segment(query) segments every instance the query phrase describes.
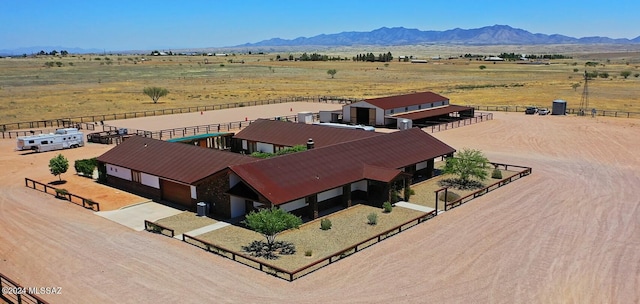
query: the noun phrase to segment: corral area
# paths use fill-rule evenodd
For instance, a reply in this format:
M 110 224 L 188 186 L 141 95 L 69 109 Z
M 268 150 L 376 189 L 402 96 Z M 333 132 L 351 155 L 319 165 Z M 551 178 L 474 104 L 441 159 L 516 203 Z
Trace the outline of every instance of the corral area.
M 639 302 L 640 293 L 636 290 L 640 257 L 638 200 L 640 179 L 640 161 L 636 156 L 640 143 L 635 140 L 640 129 L 639 120 L 564 116 L 526 116 L 522 113 L 494 113 L 494 120 L 436 133 L 436 137 L 459 150 L 466 147 L 482 150 L 491 161 L 524 165 L 534 168 L 534 174 L 509 186 L 494 191 L 323 269 L 290 283 L 265 274 L 165 236 L 135 231 L 94 215 L 89 211 L 25 187 L 23 177 L 53 180 L 47 169 L 48 160 L 55 152 L 36 154 L 0 153 L 3 166 L 0 203 L 0 244 L 0 267 L 6 275 L 26 286 L 61 286 L 62 294 L 43 297 L 50 302 L 80 303 L 89 298 L 95 303 L 130 302 L 171 302 L 194 303 L 213 299 L 217 302 L 345 303 L 438 302 Z M 70 160 L 98 156 L 111 146 L 90 144 L 83 148 L 61 151 Z M 1 151 L 11 151 L 15 140 L 0 140 Z

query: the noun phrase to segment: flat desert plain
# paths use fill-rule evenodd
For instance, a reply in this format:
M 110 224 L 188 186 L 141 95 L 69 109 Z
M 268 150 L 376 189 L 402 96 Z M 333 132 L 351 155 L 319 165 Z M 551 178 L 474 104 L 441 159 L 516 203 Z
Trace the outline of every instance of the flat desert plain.
M 495 120 L 433 134 L 457 149 L 466 147 L 483 150 L 492 161 L 531 166 L 534 173 L 338 262 L 292 282 L 282 280 L 168 237 L 133 230 L 95 215 L 90 211 L 25 187 L 23 177 L 40 177 L 47 181 L 47 161 L 56 153 L 26 154 L 12 152 L 14 140 L 0 140 L 2 170 L 0 204 L 0 271 L 26 287 L 62 287 L 62 294 L 41 296 L 53 303 L 427 303 L 640 303 L 640 165 L 638 136 L 640 121 L 629 119 L 525 115 L 521 113 L 495 113 Z M 70 159 L 100 154 L 111 147 L 89 144 L 85 148 L 62 151 Z

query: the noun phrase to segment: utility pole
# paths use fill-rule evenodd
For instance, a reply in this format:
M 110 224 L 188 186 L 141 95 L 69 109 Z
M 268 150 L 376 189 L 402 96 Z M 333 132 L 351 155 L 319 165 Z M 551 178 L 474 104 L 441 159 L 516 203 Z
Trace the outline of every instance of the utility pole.
M 579 116 L 583 116 L 585 115 L 585 111 L 588 111 L 589 106 L 588 91 L 588 78 L 589 78 L 587 73 L 585 69 L 584 76 L 584 82 L 583 91 L 580 104 L 580 109 L 578 114 Z

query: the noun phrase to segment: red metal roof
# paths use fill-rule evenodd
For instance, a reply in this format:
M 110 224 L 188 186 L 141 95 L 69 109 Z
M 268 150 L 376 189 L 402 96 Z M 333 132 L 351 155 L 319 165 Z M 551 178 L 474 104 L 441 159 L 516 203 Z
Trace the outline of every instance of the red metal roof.
M 421 110 L 407 113 L 403 113 L 395 115 L 392 117 L 409 119 L 414 120 L 432 117 L 439 116 L 447 114 L 469 110 L 473 110 L 475 108 L 471 107 L 453 105 L 449 105 L 447 106 L 430 109 Z
M 387 181 L 398 175 L 398 169 L 441 156 L 456 152 L 453 148 L 417 128 L 376 136 L 272 158 L 257 162 L 230 166 L 231 170 L 241 177 L 245 182 L 275 205 L 281 204 L 344 185 L 368 178 L 379 179 Z
M 380 135 L 382 133 L 361 130 L 343 129 L 309 124 L 260 119 L 253 122 L 247 127 L 236 134 L 234 138 L 258 142 L 268 143 L 285 146 L 305 145 L 309 138 L 313 139 L 316 148 L 339 143 Z
M 435 93 L 431 92 L 422 92 L 418 93 L 415 93 L 403 95 L 398 95 L 378 98 L 368 99 L 364 101 L 368 103 L 385 110 L 423 104 L 428 103 L 432 103 L 442 101 L 448 101 L 449 99 L 445 97 Z
M 378 181 L 385 182 L 390 182 L 400 175 L 404 173 L 402 170 L 396 169 L 392 169 L 375 166 L 365 164 L 363 167 L 363 176 L 365 179 Z
M 225 169 L 230 165 L 247 163 L 256 161 L 255 158 L 230 152 L 204 148 L 182 143 L 174 143 L 138 136 L 132 136 L 110 150 L 98 157 L 98 161 L 142 172 L 187 184 L 191 184 Z

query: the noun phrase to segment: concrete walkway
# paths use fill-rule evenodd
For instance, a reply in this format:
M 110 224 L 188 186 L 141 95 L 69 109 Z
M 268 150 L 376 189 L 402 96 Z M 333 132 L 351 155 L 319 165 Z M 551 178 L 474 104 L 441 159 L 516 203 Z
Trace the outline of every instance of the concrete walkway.
M 421 211 L 427 213 L 432 211 L 436 209 L 433 208 L 424 206 L 411 203 L 402 201 L 395 203 L 396 206 L 398 206 L 414 210 Z M 438 210 L 438 214 L 442 213 L 445 211 L 441 210 Z
M 215 230 L 231 225 L 229 223 L 225 222 L 218 222 L 213 224 L 196 229 L 185 233 L 186 234 L 190 236 L 195 236 L 199 235 Z M 174 238 L 182 240 L 182 234 L 178 234 L 180 235 L 175 235 Z
M 137 231 L 144 231 L 144 220 L 154 221 L 183 212 L 183 211 L 164 205 L 150 201 L 125 207 L 117 210 L 94 212 L 94 214 L 128 227 Z

